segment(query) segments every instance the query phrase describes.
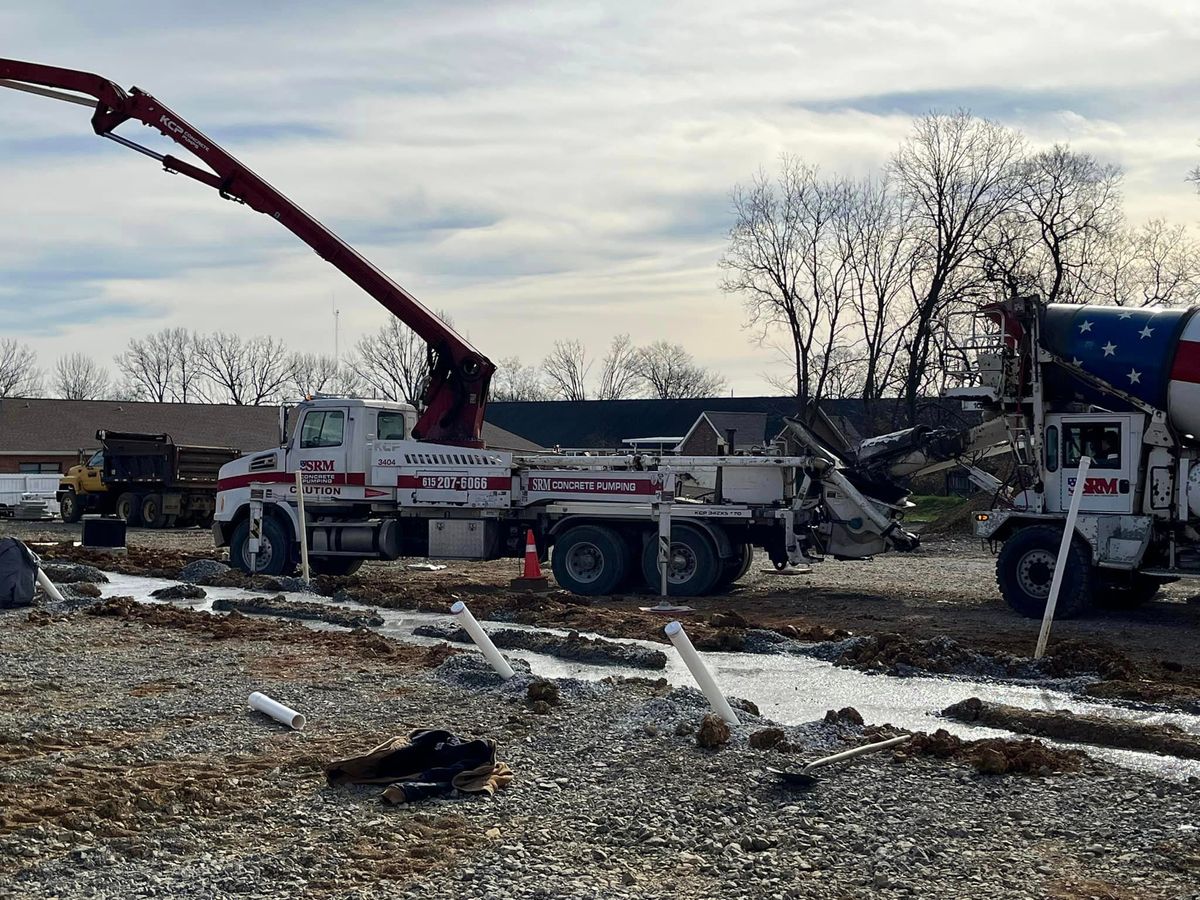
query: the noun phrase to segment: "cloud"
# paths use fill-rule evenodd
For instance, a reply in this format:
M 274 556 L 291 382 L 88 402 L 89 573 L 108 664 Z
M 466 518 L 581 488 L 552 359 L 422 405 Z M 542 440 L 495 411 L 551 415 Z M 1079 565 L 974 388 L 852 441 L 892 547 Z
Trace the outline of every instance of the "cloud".
M 789 151 L 831 170 L 860 176 L 878 168 L 926 109 L 965 106 L 1025 130 L 1036 144 L 1064 140 L 1127 168 L 1126 201 L 1131 214 L 1194 221 L 1197 200 L 1182 179 L 1197 151 L 1194 42 L 1200 31 L 1200 8 L 1078 2 L 912 3 L 748 0 L 735 5 L 617 2 L 588 6 L 499 2 L 429 4 L 354 0 L 341 5 L 214 0 L 200 8 L 173 1 L 124 3 L 118 29 L 106 7 L 51 1 L 0 12 L 8 55 L 94 71 L 151 92 L 344 237 L 430 307 L 445 310 L 490 357 L 541 358 L 556 338 L 581 337 L 600 355 L 611 334 L 629 332 L 638 343 L 664 338 L 685 343 L 703 362 L 721 367 L 738 393 L 761 393 L 775 357 L 743 332 L 741 304 L 718 289 L 730 189 Z M 113 348 L 165 324 L 276 334 L 300 351 L 332 350 L 331 300 L 341 308 L 342 348 L 381 323 L 387 313 L 276 223 L 181 177 L 164 177 L 153 162 L 91 136 L 86 109 L 0 90 L 0 162 L 6 177 L 0 201 L 0 332 L 30 341 L 48 361 L 68 346 Z M 119 133 L 177 156 L 180 149 L 135 122 Z

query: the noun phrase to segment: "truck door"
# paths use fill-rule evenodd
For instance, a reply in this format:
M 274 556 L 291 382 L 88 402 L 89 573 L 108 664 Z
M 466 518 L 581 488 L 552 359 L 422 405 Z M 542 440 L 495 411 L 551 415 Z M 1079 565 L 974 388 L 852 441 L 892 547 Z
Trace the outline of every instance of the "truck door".
M 87 493 L 98 493 L 105 490 L 102 478 L 104 463 L 103 450 L 97 450 L 81 468 L 80 477 L 80 488 Z
M 1079 460 L 1084 456 L 1091 456 L 1092 462 L 1083 485 L 1082 511 L 1118 513 L 1132 513 L 1134 498 L 1133 487 L 1139 461 L 1142 431 L 1141 426 L 1142 414 L 1112 414 L 1108 415 L 1065 415 L 1061 417 L 1061 445 L 1060 510 L 1068 509 L 1072 493 L 1077 488 Z
M 307 409 L 298 427 L 292 472 L 297 467 L 304 473 L 305 499 L 337 502 L 347 482 L 350 429 L 349 408 L 321 406 Z

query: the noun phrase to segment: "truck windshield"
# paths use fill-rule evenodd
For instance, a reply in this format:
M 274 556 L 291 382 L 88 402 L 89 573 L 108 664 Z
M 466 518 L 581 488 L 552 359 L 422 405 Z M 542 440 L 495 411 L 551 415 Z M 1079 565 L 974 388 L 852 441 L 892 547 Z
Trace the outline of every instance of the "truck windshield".
M 335 447 L 342 445 L 344 429 L 344 415 L 342 411 L 311 411 L 306 414 L 303 424 L 301 435 L 301 448 Z
M 103 451 L 98 449 L 90 458 L 87 463 L 87 467 L 103 467 Z

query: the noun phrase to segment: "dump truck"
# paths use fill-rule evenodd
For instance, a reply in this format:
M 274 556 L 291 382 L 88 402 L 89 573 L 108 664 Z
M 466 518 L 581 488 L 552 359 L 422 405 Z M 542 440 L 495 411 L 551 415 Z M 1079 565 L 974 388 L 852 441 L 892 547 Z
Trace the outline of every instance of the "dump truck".
M 86 511 L 117 516 L 130 524 L 156 528 L 211 526 L 213 519 L 218 476 L 221 466 L 241 455 L 237 448 L 179 445 L 167 434 L 149 434 L 100 430 L 95 434 L 101 447 L 62 476 L 56 494 L 62 520 L 69 523 L 78 521 Z

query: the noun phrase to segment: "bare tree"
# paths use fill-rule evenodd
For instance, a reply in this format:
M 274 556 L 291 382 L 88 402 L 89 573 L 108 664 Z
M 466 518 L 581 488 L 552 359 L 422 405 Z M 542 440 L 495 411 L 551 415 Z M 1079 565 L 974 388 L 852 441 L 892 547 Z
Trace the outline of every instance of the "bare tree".
M 642 385 L 639 361 L 639 354 L 628 333 L 615 336 L 610 345 L 609 351 L 603 360 L 597 399 L 610 400 L 630 398 L 638 393 Z
M 0 397 L 34 396 L 41 392 L 42 382 L 41 374 L 36 364 L 36 354 L 31 348 L 10 338 L 0 339 Z
M 730 245 L 720 264 L 728 274 L 721 285 L 725 291 L 742 295 L 751 326 L 759 329 L 760 342 L 769 343 L 775 333 L 783 332 L 793 364 L 793 389 L 803 405 L 811 408 L 823 396 L 829 377 L 832 352 L 844 338 L 853 283 L 849 236 L 852 187 L 844 180 L 821 180 L 816 169 L 791 156 L 784 156 L 775 184 L 761 172 L 749 188 L 736 187 L 733 193 L 735 223 L 730 233 Z
M 294 397 L 306 397 L 322 393 L 335 394 L 341 396 L 356 396 L 363 393 L 362 381 L 355 370 L 353 361 L 343 363 L 332 356 L 307 353 L 295 353 L 289 360 L 288 388 Z
M 237 405 L 264 405 L 277 401 L 289 378 L 289 360 L 283 343 L 271 337 L 254 337 L 243 340 L 239 334 L 219 331 L 195 340 L 198 369 L 211 384 L 217 397 L 223 401 Z
M 1089 154 L 1073 152 L 1065 146 L 1056 144 L 1051 149 L 1029 156 L 1020 166 L 1020 189 L 1017 196 L 1022 214 L 1029 218 L 1046 259 L 1045 274 L 1041 279 L 1038 292 L 1048 303 L 1076 299 L 1079 292 L 1076 282 L 1086 261 L 1085 251 L 1089 244 L 1110 233 L 1119 223 L 1121 170 L 1117 166 L 1102 164 Z
M 382 399 L 409 403 L 418 409 L 422 409 L 431 371 L 431 360 L 429 347 L 414 331 L 392 316 L 376 333 L 362 337 L 356 345 L 356 354 L 350 364 L 363 383 L 363 387 Z M 439 310 L 436 315 L 450 326 L 454 323 L 446 311 Z
M 586 358 L 586 351 L 582 342 L 577 340 L 555 341 L 553 349 L 543 362 L 542 366 L 552 394 L 559 399 L 575 401 L 587 399 L 586 378 L 592 364 Z
M 523 366 L 518 356 L 512 356 L 500 360 L 495 377 L 492 382 L 492 399 L 500 401 L 541 401 L 550 399 L 550 391 L 545 383 L 542 370 L 535 366 Z
M 723 393 L 726 379 L 700 366 L 681 345 L 658 341 L 639 349 L 639 373 L 651 396 L 658 399 L 680 399 L 714 397 Z
M 93 400 L 108 397 L 109 374 L 90 357 L 82 353 L 73 353 L 58 360 L 55 369 L 54 381 L 58 395 L 64 399 L 73 400 Z
M 1200 293 L 1200 248 L 1183 225 L 1171 226 L 1161 219 L 1153 219 L 1139 228 L 1120 228 L 1102 236 L 1090 249 L 1089 259 L 1080 276 L 1082 293 L 1089 301 L 1124 306 L 1171 305 L 1193 302 Z
M 363 336 L 356 345 L 356 355 L 353 364 L 356 373 L 370 390 L 381 399 L 406 402 L 418 408 L 422 405 L 430 370 L 428 346 L 418 335 L 396 318 L 390 318 L 376 333 Z
M 129 392 L 137 397 L 158 402 L 195 402 L 208 400 L 204 387 L 205 373 L 199 361 L 199 339 L 182 327 L 163 329 L 142 339 L 131 339 L 126 350 L 113 358 Z
M 931 114 L 917 120 L 912 134 L 891 160 L 891 169 L 903 198 L 915 248 L 910 284 L 913 306 L 911 322 L 906 334 L 907 354 L 902 388 L 909 420 L 915 422 L 919 395 L 935 362 L 936 329 L 950 307 L 980 292 L 979 252 L 992 225 L 1015 204 L 1021 181 L 1018 163 L 1023 153 L 1023 137 L 993 122 L 960 111 L 951 115 Z

